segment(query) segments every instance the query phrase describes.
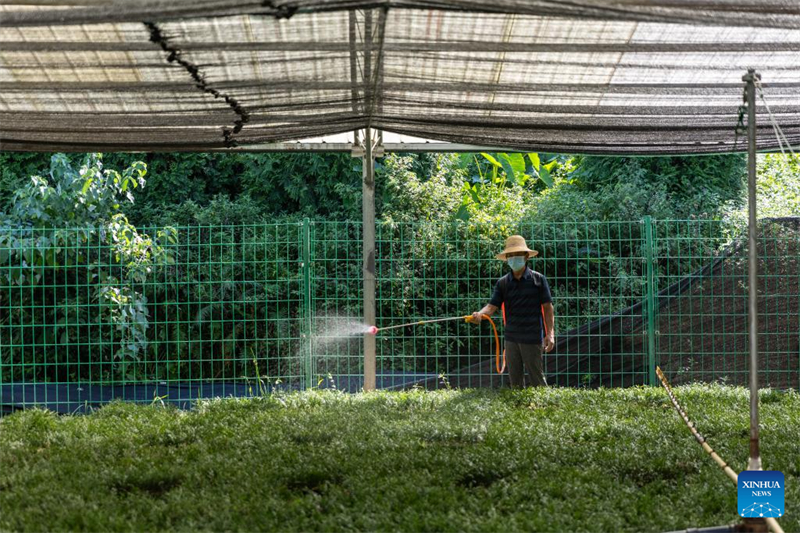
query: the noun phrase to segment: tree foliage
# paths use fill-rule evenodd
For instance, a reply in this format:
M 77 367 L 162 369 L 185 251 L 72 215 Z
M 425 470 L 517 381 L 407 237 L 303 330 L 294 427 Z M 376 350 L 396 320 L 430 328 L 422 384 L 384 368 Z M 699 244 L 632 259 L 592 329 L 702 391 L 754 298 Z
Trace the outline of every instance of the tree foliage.
M 141 161 L 149 170 L 148 188 L 138 191 L 135 204 L 129 204 L 123 209 L 133 224 L 152 225 L 166 222 L 171 210 L 186 202 L 204 208 L 216 199 L 224 198 L 234 203 L 257 207 L 262 215 L 272 218 L 290 215 L 342 219 L 360 218 L 362 173 L 360 160 L 352 158 L 349 154 L 327 153 L 266 153 L 260 154 L 226 153 L 121 154 L 105 154 L 104 161 L 110 167 L 129 167 Z M 0 192 L 9 198 L 29 177 L 49 165 L 49 154 L 22 154 L 0 153 Z M 79 154 L 59 155 L 75 166 L 83 156 Z
M 683 218 L 691 215 L 719 218 L 723 211 L 742 203 L 745 169 L 742 155 L 691 157 L 639 157 L 555 156 L 551 154 L 496 153 L 492 154 L 391 154 L 376 163 L 377 217 L 420 219 L 443 218 L 485 221 L 510 210 L 516 217 L 523 211 L 531 216 L 561 219 L 636 219 L 647 214 L 669 218 Z M 361 217 L 361 162 L 347 154 L 325 153 L 176 153 L 172 154 L 107 154 L 104 160 L 109 167 L 128 168 L 140 159 L 149 168 L 148 188 L 138 191 L 135 204 L 127 202 L 122 209 L 134 225 L 151 225 L 199 222 L 208 206 L 226 206 L 226 220 L 272 220 L 285 217 L 359 221 Z M 49 165 L 49 155 L 4 153 L 0 155 L 0 198 L 6 199 L 0 209 L 7 208 L 15 192 L 30 177 Z M 79 153 L 60 156 L 77 165 L 82 157 Z M 591 211 L 558 206 L 592 204 Z
M 70 346 L 58 357 L 77 362 L 89 357 L 84 349 L 100 333 L 99 345 L 114 346 L 103 377 L 163 379 L 182 375 L 182 365 L 158 365 L 161 346 L 171 346 L 171 359 L 192 360 L 192 346 L 204 345 L 209 361 L 219 361 L 226 376 L 244 372 L 241 350 L 249 350 L 261 362 L 272 351 L 294 351 L 298 346 L 277 346 L 273 339 L 298 338 L 298 331 L 289 331 L 299 311 L 289 304 L 264 310 L 264 301 L 300 301 L 298 220 L 305 216 L 318 220 L 361 221 L 361 162 L 347 154 L 255 154 L 233 153 L 58 155 L 0 153 L 0 226 L 0 265 L 11 265 L 0 298 L 14 298 L 14 324 L 47 323 L 53 328 L 16 328 L 13 342 L 20 346 Z M 661 219 L 737 217 L 743 204 L 744 160 L 739 156 L 636 158 L 496 153 L 492 154 L 389 154 L 376 163 L 376 204 L 383 257 L 394 258 L 379 274 L 380 316 L 429 317 L 461 313 L 465 297 L 479 301 L 488 295 L 472 281 L 500 275 L 502 263 L 488 268 L 477 256 L 465 258 L 456 241 L 492 250 L 511 232 L 526 232 L 559 244 L 558 250 L 542 248 L 541 266 L 557 270 L 564 283 L 554 287 L 560 302 L 561 329 L 608 311 L 607 295 L 624 295 L 613 303 L 620 308 L 633 303 L 641 292 L 641 237 L 637 221 L 646 214 Z M 360 248 L 343 244 L 359 240 L 357 225 L 332 225 L 326 242 L 322 225 L 317 225 L 315 255 L 328 260 L 320 277 L 335 280 L 311 296 L 322 311 L 360 313 Z M 800 207 L 799 163 L 768 155 L 760 161 L 762 209 L 769 213 L 797 212 Z M 467 353 L 458 337 L 444 334 L 454 325 L 442 324 L 431 348 L 442 353 Z M 595 226 L 567 222 L 621 221 L 633 224 L 608 224 L 601 235 Z M 150 328 L 153 310 L 159 308 L 159 322 L 186 326 Z M 251 225 L 286 222 L 272 233 Z M 270 363 L 260 370 L 266 375 L 287 371 Z M 411 337 L 397 345 L 400 352 L 415 350 Z M 57 303 L 45 287 L 65 287 Z M 216 375 L 220 368 L 196 368 L 197 375 Z M 417 284 L 436 267 L 436 279 Z M 147 234 L 136 227 L 163 227 Z
M 12 330 L 12 344 L 34 344 L 47 345 L 57 341 L 64 344 L 108 341 L 117 345 L 113 368 L 117 377 L 126 378 L 129 363 L 140 358 L 146 346 L 146 332 L 149 326 L 146 298 L 131 285 L 142 284 L 160 266 L 174 261 L 162 243 L 175 242 L 176 230 L 168 227 L 158 231 L 154 238 L 140 232 L 128 220 L 122 209 L 134 202 L 133 189 L 145 187 L 146 166 L 139 161 L 120 172 L 104 168 L 101 154 L 88 154 L 77 169 L 65 155 L 57 154 L 52 157 L 48 175 L 32 175 L 25 184 L 16 190 L 6 211 L 0 214 L 0 264 L 16 266 L 3 269 L 3 300 L 15 299 L 13 313 L 26 316 L 11 316 L 12 323 L 41 323 L 62 325 L 53 330 L 42 328 Z M 69 339 L 70 326 L 96 323 L 113 324 L 113 329 L 100 329 L 108 334 L 107 339 L 93 339 L 87 335 L 85 339 Z M 89 295 L 80 288 L 91 287 Z

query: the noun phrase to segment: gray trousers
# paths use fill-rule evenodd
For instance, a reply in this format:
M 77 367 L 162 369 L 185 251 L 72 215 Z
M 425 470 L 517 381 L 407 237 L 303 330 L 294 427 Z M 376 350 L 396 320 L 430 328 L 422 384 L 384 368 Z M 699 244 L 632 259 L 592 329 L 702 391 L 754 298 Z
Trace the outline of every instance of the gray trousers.
M 509 375 L 512 388 L 521 388 L 525 386 L 525 381 L 524 376 L 526 367 L 529 375 L 528 386 L 546 386 L 547 384 L 543 371 L 542 344 L 525 344 L 507 341 L 505 343 L 506 358 Z

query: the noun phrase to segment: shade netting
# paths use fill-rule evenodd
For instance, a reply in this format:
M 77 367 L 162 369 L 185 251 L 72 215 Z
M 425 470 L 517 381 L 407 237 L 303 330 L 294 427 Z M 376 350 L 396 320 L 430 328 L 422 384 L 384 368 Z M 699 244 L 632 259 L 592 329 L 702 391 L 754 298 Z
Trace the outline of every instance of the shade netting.
M 800 143 L 800 4 L 793 0 L 585 0 L 581 2 L 502 0 L 358 1 L 335 0 L 249 1 L 215 0 L 26 0 L 0 6 L 0 140 L 3 150 L 57 151 L 202 150 L 246 146 L 344 132 L 368 126 L 397 133 L 463 143 L 553 152 L 653 154 L 745 151 L 745 136 L 736 133 L 743 90 L 742 76 L 750 66 L 760 71 L 769 108 L 792 144 Z M 778 147 L 764 104 L 758 103 L 759 150 Z

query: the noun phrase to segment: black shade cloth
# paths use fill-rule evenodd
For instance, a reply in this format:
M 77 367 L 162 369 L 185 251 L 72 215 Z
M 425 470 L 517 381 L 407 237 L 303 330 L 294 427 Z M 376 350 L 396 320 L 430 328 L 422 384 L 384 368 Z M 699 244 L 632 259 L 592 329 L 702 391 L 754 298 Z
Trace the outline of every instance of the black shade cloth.
M 28 0 L 0 6 L 0 141 L 2 150 L 73 151 L 150 151 L 205 150 L 314 137 L 372 126 L 386 131 L 469 144 L 552 152 L 642 154 L 708 153 L 746 150 L 745 139 L 735 133 L 746 68 L 755 66 L 761 74 L 768 103 L 791 143 L 800 145 L 800 4 L 793 0 L 587 0 L 579 3 L 529 0 L 348 1 L 344 0 L 243 1 L 221 0 Z M 764 105 L 758 104 L 759 150 L 778 147 Z
M 87 413 L 114 400 L 122 400 L 143 403 L 164 403 L 183 409 L 190 409 L 196 400 L 216 398 L 246 398 L 274 393 L 279 389 L 283 391 L 300 390 L 300 383 L 289 383 L 278 385 L 271 383 L 250 383 L 243 381 L 194 381 L 115 385 L 100 383 L 77 383 L 73 384 L 59 383 L 10 383 L 0 384 L 0 415 L 7 414 L 23 408 L 40 407 L 64 414 Z M 386 372 L 376 375 L 377 387 L 381 389 L 404 388 L 421 380 L 434 379 L 435 375 L 417 373 Z M 360 391 L 363 387 L 363 376 L 353 375 L 337 375 L 321 380 L 317 388 L 338 390 L 353 393 Z

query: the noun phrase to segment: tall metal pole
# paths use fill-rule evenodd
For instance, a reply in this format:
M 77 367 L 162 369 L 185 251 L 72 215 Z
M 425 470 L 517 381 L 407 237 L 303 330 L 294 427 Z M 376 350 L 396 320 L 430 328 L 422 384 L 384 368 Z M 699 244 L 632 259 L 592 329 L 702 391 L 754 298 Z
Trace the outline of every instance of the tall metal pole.
M 647 307 L 647 338 L 648 342 L 647 346 L 648 360 L 648 384 L 652 386 L 657 386 L 656 369 L 655 318 L 655 287 L 653 263 L 653 234 L 652 219 L 650 215 L 644 217 L 646 265 L 647 293 L 646 297 Z
M 757 236 L 756 181 L 756 133 L 755 82 L 761 78 L 752 67 L 742 79 L 746 82 L 745 97 L 748 115 L 747 129 L 748 139 L 748 301 L 749 357 L 750 413 L 750 453 L 748 470 L 762 470 L 759 446 L 758 389 L 758 321 L 757 298 L 758 289 Z
M 373 149 L 373 129 L 368 126 L 365 130 L 364 141 L 362 198 L 363 265 L 363 292 L 364 320 L 366 324 L 374 325 L 376 317 L 375 298 L 375 205 L 374 200 L 375 192 L 374 171 L 375 159 Z M 374 390 L 376 386 L 376 339 L 374 335 L 364 335 L 364 389 L 368 391 Z
M 373 73 L 372 58 L 372 43 L 373 33 L 371 8 L 364 11 L 364 46 L 363 65 L 364 111 L 368 126 L 364 129 L 364 141 L 362 199 L 363 268 L 363 293 L 364 319 L 366 324 L 375 325 L 376 317 L 375 292 L 375 188 L 374 173 L 375 161 L 374 146 L 374 132 L 371 126 L 372 102 L 372 77 Z M 376 387 L 376 340 L 374 335 L 364 335 L 364 390 L 373 391 Z
M 304 387 L 306 391 L 313 386 L 313 339 L 312 332 L 313 326 L 311 308 L 312 310 L 311 281 L 311 224 L 310 219 L 306 217 L 303 221 L 303 283 L 304 321 L 306 344 L 304 367 Z

